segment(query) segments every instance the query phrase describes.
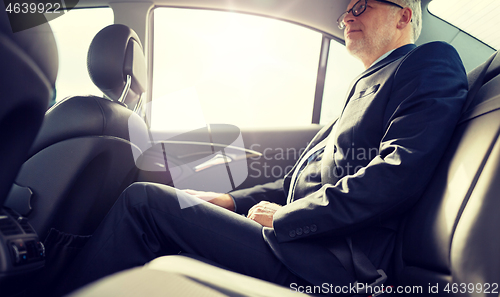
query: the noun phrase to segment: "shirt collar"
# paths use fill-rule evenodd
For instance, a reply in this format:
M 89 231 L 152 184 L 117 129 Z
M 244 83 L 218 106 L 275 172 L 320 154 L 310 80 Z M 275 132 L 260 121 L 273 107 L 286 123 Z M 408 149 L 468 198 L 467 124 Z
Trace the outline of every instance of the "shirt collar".
M 392 53 L 395 49 L 394 49 L 392 50 L 391 50 L 387 52 L 383 55 L 379 57 L 376 61 L 371 64 L 369 68 L 370 68 L 376 64 L 381 61 Z

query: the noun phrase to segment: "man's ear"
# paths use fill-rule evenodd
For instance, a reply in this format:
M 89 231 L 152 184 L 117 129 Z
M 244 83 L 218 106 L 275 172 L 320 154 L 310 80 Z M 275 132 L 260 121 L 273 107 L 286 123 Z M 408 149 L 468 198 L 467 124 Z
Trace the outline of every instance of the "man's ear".
M 398 22 L 397 27 L 398 29 L 402 29 L 406 27 L 412 20 L 413 13 L 411 9 L 407 7 L 405 8 L 403 8 L 400 12 L 400 18 Z

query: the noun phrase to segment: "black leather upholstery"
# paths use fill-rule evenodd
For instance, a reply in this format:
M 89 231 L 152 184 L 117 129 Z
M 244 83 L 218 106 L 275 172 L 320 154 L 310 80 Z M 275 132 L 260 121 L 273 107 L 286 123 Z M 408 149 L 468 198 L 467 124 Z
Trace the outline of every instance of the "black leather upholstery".
M 491 63 L 487 71 L 483 81 L 482 83 L 485 84 L 500 74 L 500 60 L 498 52 L 495 55 L 494 53 L 495 58 L 494 59 Z
M 84 235 L 92 234 L 94 230 L 122 191 L 135 180 L 137 171 L 136 160 L 142 151 L 130 141 L 130 131 L 134 131 L 135 135 L 148 135 L 146 124 L 142 118 L 119 102 L 95 96 L 75 96 L 59 102 L 47 111 L 42 127 L 16 180 L 17 185 L 30 188 L 34 195 L 31 199 L 31 211 L 28 215 L 30 222 L 41 238 L 45 238 L 51 227 L 70 233 Z M 132 86 L 139 95 L 143 93 L 145 86 L 145 63 L 141 45 L 133 31 L 122 25 L 111 25 L 100 32 L 94 40 L 89 51 L 89 65 L 100 65 L 88 68 L 95 83 L 99 82 L 103 92 L 110 94 L 121 93 L 118 89 L 124 86 L 122 75 L 125 69 L 135 69 L 128 72 L 132 77 Z M 126 53 L 130 51 L 132 43 L 134 59 L 128 59 Z M 106 79 L 110 79 L 111 84 L 103 84 Z M 104 47 L 100 40 L 105 36 Z M 108 34 L 118 34 L 114 38 Z
M 29 153 L 30 157 L 43 149 L 60 141 L 67 139 L 92 135 L 97 136 L 111 136 L 129 140 L 129 127 L 128 122 L 131 117 L 140 118 L 131 111 L 127 110 L 121 105 L 115 102 L 98 97 L 92 96 L 78 96 L 60 102 L 55 105 L 47 112 L 44 120 L 43 127 L 37 137 Z
M 500 78 L 500 56 L 496 56 L 490 67 L 475 98 L 455 132 L 452 141 L 425 194 L 408 217 L 405 225 L 401 230 L 398 251 L 396 258 L 396 272 L 402 285 L 422 286 L 425 290 L 439 283 L 440 292 L 434 296 L 454 296 L 444 291 L 447 284 L 471 284 L 500 283 L 500 242 L 497 229 L 500 224 L 500 200 L 498 196 L 500 189 Z M 478 292 L 468 292 L 459 296 L 484 296 Z
M 3 3 L 0 4 L 1 11 L 0 24 L 0 33 L 4 37 L 13 42 L 18 47 L 14 53 L 25 58 L 29 58 L 30 61 L 26 60 L 23 62 L 39 68 L 37 69 L 44 74 L 41 78 L 47 82 L 50 86 L 54 87 L 58 69 L 58 53 L 55 38 L 49 25 L 46 23 L 39 26 L 15 33 L 12 32 L 7 14 Z M 5 69 L 9 60 L 3 57 L 2 66 Z M 7 41 L 1 43 L 7 47 Z M 17 67 L 11 67 L 11 71 Z M 15 65 L 12 61 L 11 65 Z M 24 80 L 25 84 L 28 80 Z
M 41 125 L 49 100 L 53 95 L 53 88 L 58 67 L 57 60 L 57 51 L 54 38 L 50 27 L 46 24 L 13 34 L 3 2 L 0 5 L 0 106 L 0 206 L 2 206 L 20 167 L 25 160 L 29 149 Z
M 146 90 L 147 84 L 147 76 L 145 60 L 141 43 L 136 33 L 127 26 L 119 24 L 115 24 L 102 29 L 94 38 L 89 48 L 87 64 L 90 76 L 95 85 L 99 87 L 107 97 L 113 100 L 118 100 L 126 84 L 126 76 L 131 74 L 132 80 L 130 92 L 124 102 L 132 107 L 135 102 L 142 93 Z

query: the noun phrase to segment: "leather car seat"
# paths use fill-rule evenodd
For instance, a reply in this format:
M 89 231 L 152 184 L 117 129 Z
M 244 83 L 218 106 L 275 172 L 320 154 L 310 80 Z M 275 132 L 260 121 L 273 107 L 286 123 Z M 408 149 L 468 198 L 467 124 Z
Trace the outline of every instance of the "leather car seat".
M 18 296 L 23 290 L 30 275 L 44 266 L 45 256 L 43 245 L 27 220 L 11 209 L 4 207 L 4 203 L 21 166 L 26 159 L 30 148 L 40 128 L 49 102 L 54 96 L 54 88 L 58 67 L 58 55 L 55 40 L 49 25 L 45 24 L 14 33 L 12 28 L 16 29 L 16 24 L 26 16 L 16 15 L 10 15 L 10 21 L 3 1 L 0 5 L 0 110 L 0 296 Z
M 42 123 L 44 113 L 50 100 L 54 93 L 54 87 L 58 66 L 58 56 L 54 37 L 50 28 L 47 24 L 16 33 L 12 32 L 7 13 L 2 2 L 0 14 L 0 97 L 1 102 L 0 117 L 0 203 L 2 206 L 20 167 L 26 159 L 28 151 L 36 136 Z
M 135 180 L 138 171 L 135 162 L 138 156 L 142 153 L 139 147 L 130 141 L 130 131 L 142 135 L 148 135 L 147 126 L 143 119 L 131 109 L 140 106 L 141 95 L 145 92 L 147 83 L 146 65 L 141 43 L 135 32 L 126 26 L 115 24 L 102 29 L 94 38 L 88 52 L 88 68 L 91 79 L 104 92 L 104 97 L 88 96 L 74 96 L 59 102 L 46 112 L 42 127 L 16 180 L 18 189 L 29 189 L 33 194 L 9 198 L 18 212 L 28 216 L 30 222 L 42 239 L 46 237 L 51 227 L 67 233 L 82 235 L 92 234 L 95 229 L 123 190 Z
M 498 297 L 500 278 L 500 240 L 498 236 L 500 201 L 498 195 L 500 187 L 500 57 L 497 52 L 484 64 L 469 73 L 469 95 L 473 97 L 471 103 L 465 111 L 453 135 L 452 140 L 425 193 L 408 216 L 405 224 L 401 226 L 396 255 L 395 273 L 398 277 L 398 284 L 405 286 L 418 286 L 423 288 L 423 295 L 430 293 L 434 296 L 488 296 L 495 291 Z M 422 296 L 416 292 L 406 295 Z M 485 73 L 477 80 L 479 72 Z M 471 93 L 477 85 L 477 92 Z M 489 294 L 485 290 L 489 286 Z

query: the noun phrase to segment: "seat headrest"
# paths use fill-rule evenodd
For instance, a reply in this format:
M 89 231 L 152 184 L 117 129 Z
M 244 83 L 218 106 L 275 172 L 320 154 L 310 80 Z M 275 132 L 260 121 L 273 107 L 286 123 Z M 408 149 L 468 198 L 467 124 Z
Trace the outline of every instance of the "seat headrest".
M 108 97 L 113 100 L 118 100 L 126 84 L 128 74 L 132 79 L 129 95 L 127 96 L 126 103 L 132 96 L 138 96 L 146 90 L 147 82 L 146 62 L 143 52 L 143 48 L 139 38 L 135 32 L 127 26 L 120 24 L 113 24 L 102 29 L 94 38 L 90 46 L 88 54 L 87 63 L 89 74 L 95 85 Z
M 43 73 L 52 87 L 54 88 L 58 70 L 58 55 L 56 43 L 53 33 L 48 23 L 43 24 L 29 29 L 14 33 L 12 31 L 7 12 L 6 12 L 3 1 L 0 5 L 0 35 L 4 38 L 6 38 L 6 42 L 11 41 L 24 52 L 19 54 L 26 54 Z

